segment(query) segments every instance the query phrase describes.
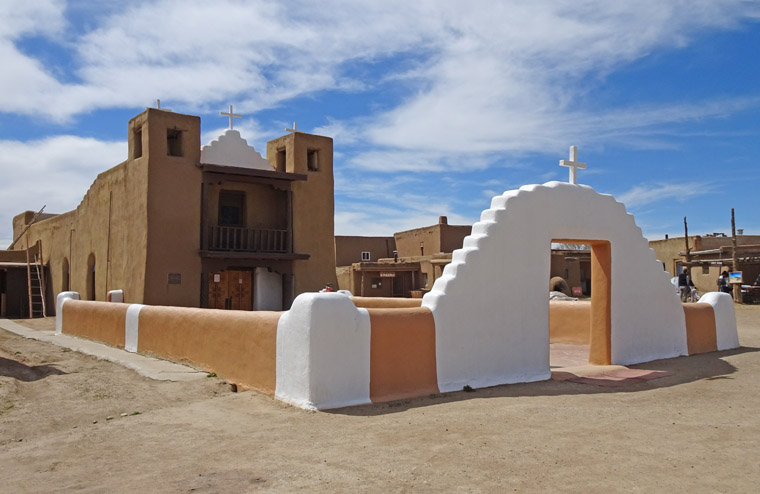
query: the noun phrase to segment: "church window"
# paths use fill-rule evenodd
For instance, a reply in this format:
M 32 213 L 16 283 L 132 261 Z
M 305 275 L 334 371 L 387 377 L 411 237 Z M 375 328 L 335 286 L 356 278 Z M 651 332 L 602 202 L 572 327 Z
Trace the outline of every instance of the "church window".
M 307 150 L 307 167 L 309 171 L 318 171 L 319 165 L 319 161 L 318 157 L 319 155 L 318 150 Z
M 281 171 L 282 172 L 286 171 L 286 149 L 282 148 L 277 150 L 276 161 L 276 167 L 277 171 Z
M 142 128 L 138 128 L 133 131 L 133 159 L 140 158 L 142 155 Z
M 361 252 L 361 260 L 364 261 L 370 261 L 371 259 L 371 253 L 368 251 L 365 251 Z
M 244 227 L 244 219 L 245 193 L 241 191 L 228 191 L 224 190 L 220 192 L 219 201 L 218 226 Z
M 181 157 L 182 155 L 182 131 L 175 129 L 167 129 L 167 155 Z

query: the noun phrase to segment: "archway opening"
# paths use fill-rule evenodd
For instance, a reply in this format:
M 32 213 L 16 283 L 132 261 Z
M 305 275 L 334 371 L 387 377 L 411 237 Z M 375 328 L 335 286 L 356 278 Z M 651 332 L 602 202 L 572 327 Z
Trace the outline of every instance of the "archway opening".
M 609 241 L 573 239 L 553 239 L 553 243 L 590 246 L 590 298 L 584 298 L 581 293 L 578 301 L 558 302 L 551 301 L 549 305 L 550 365 L 554 369 L 586 364 L 607 365 L 611 364 L 611 245 Z
M 94 253 L 90 253 L 88 257 L 87 266 L 87 274 L 86 278 L 87 286 L 87 300 L 96 300 L 96 262 Z

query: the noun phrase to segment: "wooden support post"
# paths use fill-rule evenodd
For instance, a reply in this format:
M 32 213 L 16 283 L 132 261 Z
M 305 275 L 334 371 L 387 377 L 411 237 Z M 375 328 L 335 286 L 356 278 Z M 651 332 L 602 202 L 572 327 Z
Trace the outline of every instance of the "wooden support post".
M 684 220 L 685 242 L 685 259 L 687 263 L 691 260 L 690 250 L 688 234 L 688 233 L 687 219 L 685 215 Z
M 733 271 L 739 271 L 739 269 L 736 251 L 736 244 L 737 246 L 736 236 L 735 219 L 734 208 L 732 208 L 731 211 L 732 245 L 732 261 Z M 733 296 L 735 303 L 742 304 L 741 287 L 741 283 L 734 283 L 733 286 Z
M 32 292 L 31 273 L 30 261 L 29 252 L 29 240 L 27 235 L 26 240 L 26 250 L 27 270 L 28 292 L 29 314 L 29 319 L 33 318 Z

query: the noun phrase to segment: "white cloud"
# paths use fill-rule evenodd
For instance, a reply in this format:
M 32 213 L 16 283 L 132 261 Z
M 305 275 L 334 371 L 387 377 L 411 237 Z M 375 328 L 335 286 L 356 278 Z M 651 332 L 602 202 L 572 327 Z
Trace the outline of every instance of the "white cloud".
M 657 184 L 637 185 L 626 192 L 617 196 L 617 199 L 629 208 L 637 208 L 646 205 L 666 200 L 680 202 L 685 202 L 697 197 L 713 192 L 713 187 L 705 183 L 691 182 L 692 183 Z
M 62 213 L 76 208 L 94 180 L 97 174 L 116 165 L 127 157 L 127 142 L 104 142 L 93 139 L 73 136 L 59 136 L 40 140 L 27 142 L 11 141 L 0 141 L 0 168 L 4 176 L 0 183 L 0 249 L 9 245 L 12 235 L 12 217 L 26 210 L 38 210 L 46 204 L 46 213 Z

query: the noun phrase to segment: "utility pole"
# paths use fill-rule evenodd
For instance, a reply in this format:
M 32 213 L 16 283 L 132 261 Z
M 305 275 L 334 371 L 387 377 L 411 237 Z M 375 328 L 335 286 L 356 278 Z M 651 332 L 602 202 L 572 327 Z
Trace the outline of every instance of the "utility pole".
M 685 241 L 685 258 L 687 265 L 691 260 L 690 250 L 689 243 L 688 232 L 687 219 L 685 215 L 684 217 L 684 221 Z
M 734 208 L 732 208 L 731 211 L 732 245 L 732 265 L 733 271 L 739 271 L 737 255 L 736 249 L 737 243 L 736 236 L 735 219 Z M 742 303 L 741 290 L 741 283 L 733 283 L 733 298 L 736 303 Z

